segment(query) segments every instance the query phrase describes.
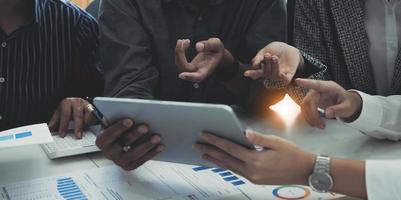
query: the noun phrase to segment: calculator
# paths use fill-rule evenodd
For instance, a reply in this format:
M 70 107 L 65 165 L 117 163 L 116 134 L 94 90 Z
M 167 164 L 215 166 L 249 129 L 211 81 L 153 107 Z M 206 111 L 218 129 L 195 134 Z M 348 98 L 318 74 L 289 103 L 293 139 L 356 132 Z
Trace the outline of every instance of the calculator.
M 92 130 L 82 131 L 83 135 L 82 139 L 76 139 L 75 135 L 73 130 L 69 130 L 64 138 L 60 137 L 56 131 L 52 133 L 54 141 L 51 143 L 41 144 L 41 147 L 50 159 L 54 159 L 84 154 L 101 151 L 98 148 L 95 143 L 96 139 L 96 135 Z

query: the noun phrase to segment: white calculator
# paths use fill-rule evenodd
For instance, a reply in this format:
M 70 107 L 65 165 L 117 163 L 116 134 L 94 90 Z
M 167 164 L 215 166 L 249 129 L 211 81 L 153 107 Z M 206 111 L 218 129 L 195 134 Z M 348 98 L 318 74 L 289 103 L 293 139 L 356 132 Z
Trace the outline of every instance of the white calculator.
M 53 135 L 54 142 L 50 143 L 42 144 L 40 145 L 50 159 L 53 159 L 65 157 L 90 153 L 100 151 L 96 144 L 95 145 L 96 136 L 93 130 L 83 131 L 83 135 L 82 139 L 76 139 L 73 129 L 67 132 L 66 137 L 62 138 L 56 133 L 52 133 Z

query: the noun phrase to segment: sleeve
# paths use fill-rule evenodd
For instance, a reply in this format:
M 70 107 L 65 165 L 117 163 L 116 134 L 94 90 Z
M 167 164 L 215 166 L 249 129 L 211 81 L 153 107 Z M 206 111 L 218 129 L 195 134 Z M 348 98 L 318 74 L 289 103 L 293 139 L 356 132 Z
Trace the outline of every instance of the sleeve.
M 296 1 L 295 7 L 294 28 L 293 41 L 294 39 L 294 46 L 300 50 L 305 62 L 305 69 L 296 73 L 294 79 L 300 77 L 321 80 L 331 80 L 330 75 L 327 70 L 327 66 L 323 63 L 327 63 L 329 59 L 327 57 L 328 54 L 325 42 L 326 40 L 323 31 L 323 25 L 324 23 L 320 17 L 319 12 L 323 12 L 316 8 L 322 7 L 324 1 L 318 0 L 320 1 Z M 285 86 L 283 83 L 266 79 L 263 84 L 267 88 L 284 88 L 296 102 L 300 103 L 306 94 L 307 90 L 296 86 L 295 82 L 292 82 L 289 86 Z
M 100 48 L 100 54 L 102 59 L 102 63 L 104 67 L 105 85 L 105 96 L 132 98 L 140 98 L 149 99 L 154 98 L 154 90 L 157 84 L 159 75 L 157 69 L 152 62 L 152 48 L 151 39 L 141 21 L 137 7 L 133 1 L 109 0 L 103 0 L 101 6 L 99 14 L 100 39 L 101 43 Z
M 260 1 L 252 18 L 252 22 L 247 30 L 244 34 L 245 35 L 243 39 L 237 47 L 228 49 L 239 63 L 239 69 L 235 71 L 235 75 L 228 81 L 226 81 L 226 87 L 236 95 L 242 98 L 241 101 L 246 107 L 257 110 L 260 110 L 260 106 L 265 105 L 270 102 L 271 97 L 276 96 L 277 93 L 281 93 L 281 91 L 268 90 L 263 86 L 263 82 L 252 80 L 243 76 L 243 74 L 247 67 L 242 67 L 242 63 L 250 63 L 252 58 L 256 55 L 258 51 L 273 41 L 286 41 L 287 23 L 286 2 L 283 0 L 267 0 L 265 1 Z
M 367 135 L 380 139 L 387 139 L 395 141 L 401 140 L 401 95 L 397 95 L 385 97 L 381 96 L 372 96 L 359 91 L 351 90 L 358 93 L 361 97 L 363 102 L 362 109 L 361 113 L 357 120 L 351 123 L 345 123 L 348 125 L 359 130 Z
M 368 197 L 369 200 L 395 199 L 399 199 L 399 194 L 400 194 L 399 190 L 401 187 L 401 181 L 399 175 L 401 171 L 401 160 L 384 161 L 379 161 L 368 160 L 366 163 L 366 170 L 365 174 L 366 186 Z
M 101 96 L 103 92 L 103 87 L 104 81 L 100 71 L 101 66 L 100 65 L 98 54 L 98 25 L 95 19 L 92 18 L 89 14 L 84 11 L 81 11 L 81 15 L 77 22 L 74 33 L 74 36 L 72 40 L 73 50 L 73 63 L 74 67 L 73 72 L 73 81 L 72 81 L 69 89 L 68 96 L 72 96 L 84 98 L 85 97 L 90 97 Z

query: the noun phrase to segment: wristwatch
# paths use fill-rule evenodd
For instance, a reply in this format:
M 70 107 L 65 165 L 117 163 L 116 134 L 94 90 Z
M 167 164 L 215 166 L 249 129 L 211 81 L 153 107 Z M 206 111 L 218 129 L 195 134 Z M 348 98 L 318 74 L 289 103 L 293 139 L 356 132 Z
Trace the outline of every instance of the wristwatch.
M 318 156 L 317 156 L 314 167 L 313 172 L 309 177 L 308 181 L 310 186 L 313 190 L 317 192 L 324 193 L 328 192 L 332 189 L 333 185 L 333 180 L 330 174 L 330 157 L 322 155 Z

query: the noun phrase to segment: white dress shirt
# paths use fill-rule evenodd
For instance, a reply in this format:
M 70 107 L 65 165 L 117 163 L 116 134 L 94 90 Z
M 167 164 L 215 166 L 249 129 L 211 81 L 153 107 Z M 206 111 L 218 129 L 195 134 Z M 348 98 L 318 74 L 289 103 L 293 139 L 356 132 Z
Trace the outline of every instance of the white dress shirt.
M 370 59 L 373 69 L 377 92 L 380 95 L 389 95 L 394 73 L 395 62 L 401 45 L 401 0 L 366 0 L 366 16 L 365 25 L 369 40 L 369 51 Z
M 380 96 L 372 96 L 356 90 L 362 98 L 363 103 L 362 107 L 362 111 L 358 119 L 351 123 L 346 124 L 354 128 L 355 128 L 368 135 L 380 139 L 387 139 L 397 141 L 401 140 L 401 95 L 390 96 L 386 97 Z M 401 160 L 391 160 L 387 161 L 383 160 L 368 160 L 366 163 L 365 173 L 366 187 L 369 200 L 385 200 L 390 199 L 392 200 L 401 199 Z
M 378 139 L 386 139 L 390 140 L 397 141 L 401 140 L 401 95 L 397 95 L 385 97 L 381 96 L 372 96 L 356 90 L 362 98 L 363 103 L 361 113 L 358 119 L 351 123 L 346 124 L 350 126 L 359 130 L 365 134 Z
M 365 24 L 370 44 L 370 58 L 372 65 L 378 94 L 386 96 L 389 92 L 393 78 L 395 63 L 401 44 L 401 0 L 366 0 L 366 20 Z M 355 121 L 347 125 L 355 128 L 368 135 L 380 139 L 387 139 L 397 141 L 401 140 L 401 95 L 385 97 L 381 96 L 371 96 L 362 92 L 358 92 L 363 101 L 362 111 L 360 117 Z M 401 160 L 386 161 L 368 160 L 366 163 L 365 174 L 367 191 L 369 200 L 397 199 L 401 199 Z

